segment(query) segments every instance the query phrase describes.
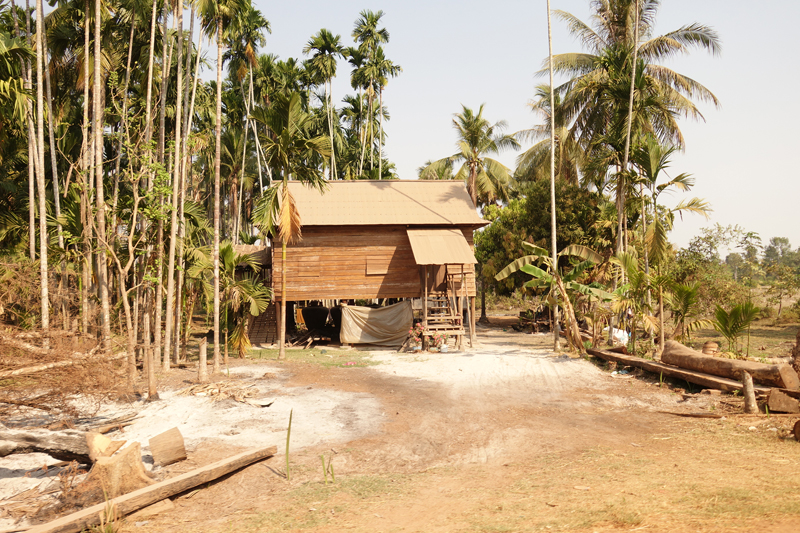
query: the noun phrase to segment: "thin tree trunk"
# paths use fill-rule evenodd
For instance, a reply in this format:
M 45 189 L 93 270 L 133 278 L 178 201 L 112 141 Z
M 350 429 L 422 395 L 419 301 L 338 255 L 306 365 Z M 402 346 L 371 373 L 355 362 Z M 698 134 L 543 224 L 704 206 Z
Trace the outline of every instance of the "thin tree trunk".
M 170 235 L 168 258 L 166 314 L 164 345 L 163 371 L 167 372 L 170 368 L 170 359 L 169 355 L 174 324 L 179 312 L 175 303 L 175 261 L 178 227 L 178 204 L 181 182 L 182 156 L 181 145 L 183 75 L 182 63 L 183 41 L 183 8 L 182 3 L 176 7 L 177 20 L 176 24 L 178 31 L 176 38 L 177 54 L 176 66 L 177 72 L 176 103 L 173 160 L 173 182 L 171 206 Z
M 287 246 L 285 240 L 281 244 L 282 261 L 281 259 L 281 309 L 279 333 L 279 350 L 278 359 L 281 360 L 286 358 L 286 352 L 285 348 L 286 340 L 286 264 Z M 284 175 L 284 187 L 287 187 L 286 178 Z
M 548 42 L 549 57 L 548 57 L 550 85 L 550 111 L 551 115 L 550 126 L 550 192 L 551 214 L 551 258 L 553 265 L 553 275 L 560 281 L 558 267 L 557 242 L 556 211 L 555 182 L 555 110 L 553 60 L 551 15 L 550 0 L 547 0 Z M 560 350 L 559 316 L 559 310 L 557 302 L 553 308 L 554 319 L 553 336 L 554 334 L 553 345 L 554 352 Z
M 89 318 L 89 301 L 88 294 L 90 282 L 91 233 L 92 228 L 89 222 L 91 197 L 90 192 L 90 177 L 91 173 L 89 131 L 89 47 L 90 43 L 89 14 L 89 0 L 85 0 L 84 10 L 84 29 L 83 112 L 82 135 L 82 147 L 81 158 L 83 170 L 81 178 L 81 219 L 83 230 L 82 240 L 83 248 L 81 295 L 81 327 L 83 336 L 88 334 Z
M 213 308 L 214 334 L 214 340 L 213 373 L 220 372 L 220 348 L 219 344 L 220 332 L 220 282 L 219 261 L 220 239 L 220 186 L 221 130 L 221 104 L 222 96 L 221 92 L 222 78 L 222 19 L 217 17 L 217 32 L 216 36 L 217 44 L 216 101 L 215 135 L 214 190 L 214 227 L 213 274 L 214 280 L 213 284 L 214 296 Z
M 98 288 L 100 293 L 103 349 L 107 352 L 111 350 L 111 323 L 107 265 L 105 248 L 108 244 L 106 237 L 106 209 L 103 178 L 103 131 L 104 111 L 101 78 L 101 24 L 102 20 L 101 7 L 101 0 L 95 0 L 94 43 L 94 60 L 93 101 L 94 105 L 93 128 L 95 147 L 95 166 L 97 218 L 97 236 L 100 247 L 98 254 Z
M 36 233 L 35 202 L 35 187 L 36 177 L 37 153 L 35 141 L 36 137 L 33 121 L 34 113 L 32 100 L 28 99 L 27 123 L 28 127 L 28 186 L 29 199 L 28 203 L 29 211 L 29 257 L 31 261 L 35 260 Z M 30 1 L 26 0 L 26 40 L 29 48 L 33 49 L 32 41 Z M 26 90 L 32 92 L 32 66 L 29 59 L 25 71 L 25 78 L 24 82 Z
M 37 139 L 38 147 L 36 156 L 38 161 L 37 178 L 40 229 L 39 234 L 40 238 L 41 310 L 41 324 L 45 340 L 48 345 L 49 325 L 48 252 L 47 248 L 48 242 L 47 234 L 46 201 L 44 155 L 44 81 L 43 77 L 44 55 L 44 13 L 42 0 L 37 0 L 36 32 L 37 40 L 36 68 L 37 72 Z
M 131 18 L 131 27 L 129 35 L 128 52 L 126 64 L 126 69 L 123 93 L 122 120 L 122 124 L 123 130 L 120 134 L 117 151 L 117 156 L 115 166 L 115 176 L 112 207 L 112 215 L 116 218 L 119 192 L 119 184 L 121 161 L 123 149 L 123 141 L 129 141 L 129 136 L 127 122 L 128 94 L 128 90 L 131 74 L 131 63 L 135 29 L 136 9 L 134 4 L 132 9 Z

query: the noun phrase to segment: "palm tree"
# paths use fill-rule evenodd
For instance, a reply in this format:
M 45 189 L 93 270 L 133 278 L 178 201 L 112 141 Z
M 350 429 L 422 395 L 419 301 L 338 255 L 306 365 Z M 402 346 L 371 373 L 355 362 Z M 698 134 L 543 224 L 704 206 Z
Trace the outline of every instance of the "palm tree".
M 382 47 L 377 47 L 374 54 L 367 62 L 366 69 L 367 73 L 378 86 L 379 98 L 378 111 L 379 109 L 379 135 L 378 150 L 379 170 L 378 175 L 380 180 L 382 175 L 382 164 L 383 158 L 382 154 L 383 140 L 383 119 L 386 114 L 384 110 L 382 101 L 383 89 L 387 85 L 388 81 L 387 77 L 396 77 L 402 72 L 402 68 L 391 61 L 385 58 Z
M 671 310 L 675 328 L 673 336 L 677 335 L 682 343 L 684 340 L 684 334 L 689 341 L 691 332 L 699 329 L 706 328 L 711 326 L 711 322 L 705 319 L 698 318 L 701 312 L 700 292 L 700 285 L 698 281 L 692 284 L 673 284 L 670 291 L 666 296 L 667 302 Z
M 661 0 L 593 0 L 593 28 L 566 12 L 556 11 L 557 15 L 568 24 L 569 30 L 590 52 L 561 54 L 554 57 L 553 71 L 571 76 L 569 81 L 556 89 L 564 95 L 564 103 L 568 110 L 568 119 L 574 120 L 573 129 L 587 148 L 599 139 L 609 139 L 622 156 L 617 158 L 618 253 L 622 242 L 625 181 L 627 170 L 627 147 L 631 129 L 638 133 L 652 132 L 662 141 L 669 141 L 682 148 L 684 141 L 676 120 L 680 116 L 702 119 L 702 115 L 691 99 L 711 102 L 718 106 L 718 100 L 709 90 L 696 81 L 656 63 L 696 48 L 706 49 L 714 55 L 720 52 L 719 37 L 710 27 L 694 23 L 657 37 L 651 37 Z
M 483 117 L 483 103 L 477 113 L 462 104 L 462 112 L 454 115 L 453 126 L 458 132 L 459 139 L 457 145 L 459 151 L 455 154 L 431 163 L 421 174 L 422 179 L 435 179 L 447 165 L 463 163 L 456 175 L 456 179 L 464 180 L 469 194 L 475 206 L 485 205 L 498 199 L 506 199 L 509 185 L 512 179 L 510 170 L 497 160 L 486 157 L 486 154 L 498 154 L 506 148 L 519 149 L 519 142 L 511 135 L 502 134 L 502 130 L 507 126 L 504 120 L 493 124 Z
M 271 292 L 254 274 L 237 275 L 236 267 L 245 266 L 257 274 L 261 267 L 250 254 L 238 254 L 227 240 L 220 248 L 221 299 L 224 303 L 225 329 L 228 330 L 230 320 L 234 321 L 230 341 L 237 350 L 241 358 L 250 346 L 247 334 L 247 325 L 249 316 L 257 316 L 267 308 L 271 298 Z M 202 281 L 204 292 L 210 296 L 213 283 L 208 283 L 208 277 L 213 278 L 213 262 L 209 256 L 210 249 L 198 249 L 195 255 L 197 259 L 187 272 L 188 276 Z
M 655 263 L 660 263 L 666 253 L 669 246 L 667 234 L 672 229 L 676 214 L 687 213 L 699 214 L 707 218 L 712 210 L 709 204 L 704 200 L 697 197 L 682 201 L 672 208 L 664 208 L 658 205 L 658 199 L 661 194 L 672 189 L 687 192 L 694 186 L 694 180 L 690 174 L 682 173 L 666 182 L 658 183 L 669 166 L 671 155 L 679 149 L 675 146 L 662 146 L 653 135 L 645 137 L 645 141 L 635 148 L 632 154 L 632 161 L 639 170 L 642 183 L 649 189 L 653 212 L 651 222 L 647 223 L 646 209 L 641 210 L 646 229 L 645 234 L 646 244 L 645 249 L 646 267 L 649 268 L 649 258 Z
M 341 44 L 341 37 L 324 28 L 311 38 L 303 49 L 303 53 L 307 55 L 313 52 L 310 62 L 313 72 L 313 76 L 324 85 L 325 97 L 325 104 L 331 141 L 330 178 L 335 180 L 337 176 L 334 145 L 334 117 L 336 113 L 332 104 L 332 79 L 336 76 L 337 57 L 343 57 L 344 48 Z
M 279 359 L 285 358 L 286 291 L 286 259 L 287 243 L 300 238 L 301 221 L 288 186 L 289 177 L 324 191 L 325 182 L 319 167 L 318 157 L 327 157 L 330 153 L 330 137 L 312 135 L 312 116 L 303 110 L 301 97 L 297 92 L 286 95 L 277 95 L 269 108 L 255 108 L 253 118 L 265 126 L 271 133 L 262 140 L 267 161 L 281 177 L 281 182 L 276 184 L 259 200 L 253 215 L 253 222 L 266 234 L 274 233 L 275 228 L 281 243 L 281 307 L 279 341 Z
M 368 110 L 372 110 L 374 101 L 376 80 L 374 68 L 368 73 L 367 66 L 376 56 L 378 50 L 382 44 L 388 43 L 390 36 L 389 32 L 384 28 L 379 28 L 380 21 L 384 14 L 382 10 L 375 12 L 368 10 L 363 10 L 356 21 L 352 35 L 358 45 L 363 57 L 363 66 L 356 69 L 357 73 L 360 69 L 364 70 L 357 75 L 354 71 L 354 76 L 367 92 L 368 102 Z M 363 169 L 363 162 L 367 144 L 365 140 L 362 144 L 362 148 L 360 169 Z M 370 163 L 372 169 L 372 125 L 370 121 Z

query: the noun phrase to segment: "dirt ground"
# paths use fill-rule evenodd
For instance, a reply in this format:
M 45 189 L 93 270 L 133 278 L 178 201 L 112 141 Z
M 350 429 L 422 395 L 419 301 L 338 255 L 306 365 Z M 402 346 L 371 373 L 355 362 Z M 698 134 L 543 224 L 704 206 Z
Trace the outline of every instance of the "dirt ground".
M 379 532 L 618 531 L 723 531 L 800 532 L 800 445 L 789 432 L 797 417 L 748 417 L 737 415 L 739 399 L 728 395 L 703 394 L 684 383 L 659 383 L 659 377 L 616 371 L 574 356 L 552 353 L 552 337 L 513 332 L 508 321 L 495 317 L 493 326 L 479 329 L 479 346 L 449 354 L 400 354 L 385 350 L 355 355 L 331 347 L 318 362 L 289 355 L 289 361 L 234 361 L 222 381 L 243 380 L 274 403 L 262 409 L 229 400 L 213 403 L 209 398 L 177 395 L 173 392 L 192 383 L 194 369 L 176 370 L 160 384 L 163 402 L 114 407 L 140 413 L 141 419 L 113 438 L 141 441 L 146 455 L 148 438 L 177 425 L 186 439 L 190 459 L 152 472 L 163 479 L 252 447 L 278 445 L 279 455 L 174 498 L 175 509 L 155 515 L 129 517 L 121 526 L 122 531 L 153 533 L 229 531 Z M 0 462 L 0 475 L 8 481 L 25 477 L 22 467 L 12 468 Z M 286 427 L 291 410 L 293 415 L 289 460 L 290 480 L 286 480 Z M 324 479 L 320 455 L 332 462 L 336 482 Z M 667 413 L 722 414 L 722 418 L 686 418 Z

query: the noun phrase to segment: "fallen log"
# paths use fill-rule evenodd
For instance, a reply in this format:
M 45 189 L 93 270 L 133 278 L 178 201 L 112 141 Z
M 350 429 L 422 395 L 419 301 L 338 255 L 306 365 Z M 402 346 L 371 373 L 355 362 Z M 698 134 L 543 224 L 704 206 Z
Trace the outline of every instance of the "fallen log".
M 273 456 L 277 450 L 277 446 L 262 449 L 250 450 L 178 476 L 112 499 L 42 525 L 36 526 L 29 530 L 30 533 L 76 533 L 98 524 L 109 506 L 113 506 L 116 514 L 123 517 L 147 506 L 216 479 L 260 460 Z
M 39 429 L 31 429 L 23 430 L 9 429 L 0 427 L 0 458 L 12 454 L 37 453 L 44 453 L 62 461 L 77 461 L 82 464 L 91 464 L 89 449 L 86 439 L 86 433 L 78 430 L 70 430 L 54 431 Z
M 653 373 L 684 380 L 704 387 L 721 390 L 726 392 L 741 391 L 743 386 L 741 382 L 700 372 L 682 369 L 677 367 L 628 355 L 593 349 L 587 349 L 589 354 L 607 361 L 612 361 L 626 365 L 636 367 Z M 769 388 L 755 386 L 754 389 L 756 393 L 765 394 L 769 392 Z
M 800 389 L 800 379 L 795 371 L 788 365 L 770 365 L 754 362 L 729 359 L 704 355 L 675 341 L 669 340 L 665 344 L 661 357 L 661 362 L 689 370 L 693 370 L 721 377 L 738 380 L 742 371 L 748 372 L 755 382 L 773 387 L 793 389 Z
M 0 372 L 0 378 L 10 377 L 20 375 L 26 375 L 52 369 L 65 367 L 88 363 L 99 359 L 110 361 L 124 358 L 128 356 L 127 352 L 122 352 L 112 356 L 102 356 L 93 357 L 92 354 L 99 348 L 95 347 L 87 354 L 73 354 L 76 358 L 38 365 Z

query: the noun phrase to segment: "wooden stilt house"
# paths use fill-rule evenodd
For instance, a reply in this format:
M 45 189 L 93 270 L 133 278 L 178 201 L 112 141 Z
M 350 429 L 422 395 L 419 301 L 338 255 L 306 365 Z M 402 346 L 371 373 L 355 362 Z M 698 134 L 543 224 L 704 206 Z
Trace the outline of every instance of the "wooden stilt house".
M 278 308 L 281 301 L 338 300 L 388 298 L 422 298 L 423 307 L 421 317 L 431 332 L 439 331 L 460 337 L 465 334 L 462 309 L 470 309 L 470 332 L 474 333 L 476 291 L 473 246 L 473 231 L 487 224 L 477 213 L 462 181 L 371 181 L 330 181 L 324 194 L 296 182 L 290 182 L 289 187 L 301 217 L 302 240 L 288 245 L 285 265 L 281 256 L 281 243 L 275 238 L 269 245 L 269 260 L 265 263 Z M 266 323 L 281 319 L 272 305 L 270 310 L 250 327 L 252 342 L 273 342 L 278 328 Z M 281 293 L 281 270 L 286 268 L 286 294 Z

